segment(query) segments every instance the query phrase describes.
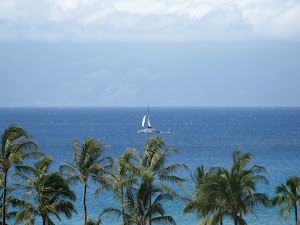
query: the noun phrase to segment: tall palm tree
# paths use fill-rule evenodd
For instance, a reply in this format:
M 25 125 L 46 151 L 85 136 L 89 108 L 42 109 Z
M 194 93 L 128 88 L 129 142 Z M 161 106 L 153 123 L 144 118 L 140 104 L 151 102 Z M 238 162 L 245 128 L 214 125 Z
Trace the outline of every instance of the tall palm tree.
M 111 160 L 109 157 L 101 158 L 104 149 L 109 146 L 103 146 L 100 141 L 90 137 L 87 137 L 80 148 L 79 143 L 79 139 L 75 138 L 72 141 L 74 155 L 73 156 L 73 163 L 63 163 L 60 167 L 60 172 L 61 170 L 66 177 L 67 175 L 69 182 L 74 182 L 79 181 L 83 183 L 83 197 L 84 219 L 84 224 L 86 224 L 87 220 L 86 198 L 87 184 L 89 178 L 99 177 L 104 174 L 105 170 L 110 167 L 110 163 L 104 166 L 105 160 Z
M 267 183 L 267 179 L 258 173 L 266 171 L 263 167 L 255 165 L 248 169 L 247 166 L 251 161 L 252 155 L 248 154 L 249 153 L 243 154 L 240 153 L 240 147 L 234 151 L 233 156 L 233 163 L 230 169 L 228 170 L 221 168 L 217 171 L 219 171 L 214 178 L 209 180 L 210 182 L 206 186 L 208 193 L 208 197 L 210 202 L 214 202 L 215 206 L 222 208 L 222 215 L 228 215 L 233 218 L 235 225 L 240 224 L 246 224 L 246 221 L 242 219 L 242 214 L 254 213 L 253 209 L 256 204 L 262 204 L 267 207 L 268 200 L 267 195 L 260 193 L 256 193 L 256 181 L 262 181 Z
M 15 211 L 11 211 L 9 207 L 10 201 L 11 198 L 10 193 L 14 191 L 14 189 L 11 185 L 7 187 L 6 198 L 5 207 L 7 208 L 5 209 L 6 215 L 6 219 L 10 219 L 14 217 L 16 217 L 15 216 L 17 212 Z M 0 208 L 2 209 L 2 205 L 3 191 L 3 177 L 4 176 L 0 175 L 0 192 L 2 192 L 2 195 L 0 197 Z M 0 216 L 2 219 L 2 210 L 0 212 Z M 3 223 L 1 222 L 0 222 L 0 225 Z
M 187 169 L 187 165 L 176 163 L 178 164 L 174 164 L 167 166 L 165 165 L 168 157 L 173 155 L 175 153 L 179 153 L 179 151 L 172 147 L 168 147 L 164 152 L 162 148 L 165 144 L 163 138 L 156 136 L 147 138 L 146 144 L 144 148 L 144 152 L 143 156 L 138 156 L 140 160 L 140 172 L 142 175 L 142 179 L 146 180 L 152 184 L 156 182 L 163 188 L 168 192 L 180 197 L 179 194 L 174 191 L 170 186 L 166 184 L 166 182 L 179 183 L 186 182 L 186 180 L 175 175 L 174 176 L 174 172 L 178 171 L 181 167 Z M 149 200 L 149 207 L 152 203 L 152 195 L 150 195 Z M 152 220 L 151 219 L 151 211 L 150 214 L 149 225 L 151 225 Z
M 7 192 L 7 183 L 8 173 L 11 168 L 23 162 L 24 159 L 30 156 L 34 156 L 41 155 L 41 153 L 37 152 L 38 146 L 33 142 L 29 140 L 32 136 L 28 136 L 25 130 L 21 127 L 17 125 L 11 125 L 6 128 L 1 138 L 1 142 L 0 149 L 1 147 L 0 158 L 0 172 L 3 176 L 3 180 L 2 184 L 3 188 L 2 203 L 2 224 L 5 224 L 6 216 L 6 209 L 5 205 Z
M 137 183 L 137 179 L 136 175 L 132 169 L 132 168 L 131 164 L 133 159 L 135 159 L 136 151 L 135 149 L 126 149 L 122 156 L 116 159 L 117 165 L 113 165 L 111 170 L 106 172 L 102 177 L 96 178 L 102 185 L 96 190 L 94 195 L 98 195 L 101 191 L 106 190 L 110 190 L 114 192 L 116 198 L 119 198 L 121 201 L 121 206 L 123 217 L 123 225 L 125 221 L 125 213 L 124 204 L 125 191 L 133 187 L 131 186 Z
M 279 219 L 281 218 L 285 210 L 287 210 L 286 216 L 285 219 L 287 220 L 290 213 L 291 208 L 294 207 L 295 217 L 295 224 L 299 223 L 297 215 L 297 206 L 300 202 L 300 178 L 295 176 L 292 176 L 287 179 L 285 184 L 281 184 L 280 186 L 276 186 L 276 192 L 279 196 L 274 197 L 270 200 L 273 206 L 277 205 L 278 206 L 282 204 L 284 204 L 279 213 Z
M 207 192 L 205 187 L 209 180 L 213 174 L 213 169 L 209 170 L 210 171 L 205 172 L 203 165 L 197 167 L 195 171 L 191 171 L 190 174 L 193 186 L 193 191 L 189 190 L 187 187 L 180 185 L 181 189 L 189 196 L 183 199 L 187 203 L 183 209 L 184 214 L 192 212 L 196 214 L 198 218 L 204 218 L 200 224 L 214 224 L 214 222 L 220 221 L 220 225 L 222 225 L 222 217 L 216 213 L 215 207 L 210 207 L 212 206 L 208 201 L 207 196 Z M 213 211 L 215 215 L 211 219 L 211 211 Z
M 235 169 L 240 176 L 243 173 L 248 174 L 245 179 L 245 180 L 249 180 L 249 181 L 254 183 L 254 187 L 252 190 L 255 192 L 257 182 L 260 182 L 267 185 L 269 183 L 265 176 L 261 175 L 261 173 L 265 173 L 266 169 L 265 168 L 261 166 L 255 165 L 251 166 L 248 170 L 247 168 L 253 157 L 251 154 L 247 153 L 241 154 L 240 148 L 238 148 L 234 151 L 233 156 L 233 163 L 232 167 L 235 167 Z M 242 214 L 253 213 L 255 214 L 252 210 L 255 205 L 258 204 L 263 204 L 266 208 L 269 202 L 269 201 L 268 197 L 264 194 L 260 193 L 255 193 L 252 195 L 253 192 L 248 191 L 246 187 L 243 202 L 245 206 L 247 207 L 242 210 L 239 211 L 240 216 L 242 219 Z M 244 183 L 247 184 L 247 182 Z
M 68 182 L 58 172 L 48 173 L 49 167 L 54 161 L 49 157 L 47 158 L 42 158 L 35 163 L 33 167 L 27 166 L 20 166 L 16 168 L 21 172 L 16 172 L 13 176 L 25 180 L 28 184 L 16 184 L 13 186 L 27 191 L 22 197 L 21 199 L 12 199 L 11 202 L 14 206 L 20 207 L 22 209 L 16 214 L 15 225 L 25 220 L 25 224 L 35 224 L 35 216 L 42 216 L 43 225 L 54 225 L 53 221 L 50 219 L 50 215 L 55 215 L 60 220 L 60 213 L 64 214 L 67 218 L 71 217 L 73 212 L 77 213 L 75 207 L 71 201 L 76 201 L 76 194 L 71 190 L 70 190 Z M 30 202 L 26 201 L 27 198 L 33 199 Z
M 151 183 L 143 180 L 137 190 L 132 189 L 128 189 L 125 198 L 125 203 L 126 211 L 124 214 L 121 210 L 112 208 L 108 208 L 104 210 L 100 213 L 100 217 L 101 216 L 106 213 L 114 214 L 119 216 L 124 215 L 125 219 L 124 225 L 146 225 L 152 223 L 150 222 L 165 224 L 176 224 L 171 216 L 166 216 L 163 207 L 162 202 L 168 200 L 172 200 L 172 196 L 168 194 L 162 192 L 162 190 L 154 186 Z M 151 205 L 148 204 L 150 198 L 155 198 Z

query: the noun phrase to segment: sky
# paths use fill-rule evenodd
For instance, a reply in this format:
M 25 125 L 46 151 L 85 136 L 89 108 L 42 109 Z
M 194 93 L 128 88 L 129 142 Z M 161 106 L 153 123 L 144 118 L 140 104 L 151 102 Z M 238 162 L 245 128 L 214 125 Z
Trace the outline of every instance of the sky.
M 300 0 L 128 0 L 25 0 L 0 0 L 0 107 L 55 107 L 145 106 L 149 104 L 155 106 L 231 106 L 235 107 L 252 106 L 300 106 Z

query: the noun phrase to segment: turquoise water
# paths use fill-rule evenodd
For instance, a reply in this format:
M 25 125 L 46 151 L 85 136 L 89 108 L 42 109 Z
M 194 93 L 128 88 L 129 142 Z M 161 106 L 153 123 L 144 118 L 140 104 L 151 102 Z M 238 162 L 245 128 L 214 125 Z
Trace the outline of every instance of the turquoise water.
M 271 184 L 267 186 L 260 185 L 258 190 L 268 194 L 271 198 L 274 193 L 274 186 L 284 182 L 289 175 L 300 175 L 300 108 L 158 108 L 152 107 L 151 112 L 151 123 L 153 127 L 161 131 L 160 135 L 165 139 L 166 146 L 174 146 L 180 150 L 180 154 L 172 157 L 168 163 L 184 163 L 193 169 L 202 164 L 207 169 L 212 166 L 218 166 L 229 167 L 231 162 L 231 154 L 237 147 L 241 147 L 242 152 L 249 152 L 254 155 L 253 163 L 267 167 L 266 176 Z M 105 153 L 106 156 L 119 157 L 127 147 L 133 147 L 142 152 L 142 148 L 150 134 L 138 134 L 136 130 L 141 129 L 142 118 L 145 112 L 145 108 L 0 108 L 0 130 L 1 134 L 9 124 L 14 123 L 23 126 L 39 145 L 41 151 L 50 155 L 55 160 L 54 171 L 63 162 L 71 162 L 73 152 L 71 142 L 72 138 L 77 137 L 82 140 L 89 136 L 99 139 L 106 145 L 112 145 Z M 278 208 L 267 209 L 258 207 L 256 211 L 257 217 L 251 216 L 245 218 L 250 225 L 268 224 L 272 225 L 287 224 L 294 224 L 292 211 L 288 221 L 278 220 Z M 103 193 L 96 201 L 93 196 L 95 187 L 92 183 L 88 190 L 88 217 L 96 218 L 101 210 L 106 207 L 114 206 L 118 203 L 110 192 Z M 200 221 L 192 214 L 182 215 L 183 203 L 178 200 L 166 206 L 168 212 L 176 221 L 180 225 L 189 225 L 196 224 Z M 80 183 L 74 188 L 78 199 L 76 203 L 78 214 L 73 216 L 72 220 L 64 220 L 55 224 L 71 224 L 78 225 L 83 223 L 82 194 L 82 187 Z M 118 224 L 118 218 L 109 217 L 104 219 L 103 224 Z M 188 172 L 181 171 L 181 176 L 188 178 Z M 227 220 L 224 224 L 233 224 L 232 220 Z

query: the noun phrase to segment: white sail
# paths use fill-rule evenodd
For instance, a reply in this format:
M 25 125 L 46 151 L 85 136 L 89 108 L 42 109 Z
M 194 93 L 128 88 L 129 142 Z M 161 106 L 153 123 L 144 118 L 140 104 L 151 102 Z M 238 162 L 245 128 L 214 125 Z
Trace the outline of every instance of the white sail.
M 142 126 L 144 127 L 146 121 L 146 117 L 148 117 L 147 123 L 148 121 L 148 127 L 146 129 L 138 130 L 138 133 L 159 133 L 159 131 L 153 128 L 152 127 L 150 121 L 149 109 L 149 105 L 148 104 L 148 108 L 146 114 L 147 115 L 144 115 L 142 122 Z
M 144 127 L 146 116 L 146 114 L 143 118 L 142 123 L 143 128 Z

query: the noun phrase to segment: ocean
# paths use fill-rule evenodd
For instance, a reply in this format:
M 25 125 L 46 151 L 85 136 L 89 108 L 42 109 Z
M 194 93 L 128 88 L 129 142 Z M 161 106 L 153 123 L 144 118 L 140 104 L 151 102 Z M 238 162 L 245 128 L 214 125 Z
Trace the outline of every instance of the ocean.
M 170 157 L 166 164 L 179 163 L 185 163 L 191 170 L 203 164 L 206 170 L 214 166 L 230 167 L 233 152 L 237 147 L 241 148 L 242 153 L 250 152 L 254 157 L 251 163 L 263 166 L 268 170 L 264 175 L 269 179 L 269 185 L 258 185 L 258 190 L 265 193 L 270 197 L 274 196 L 274 187 L 283 183 L 289 176 L 296 175 L 300 177 L 300 107 L 276 107 L 236 108 L 208 107 L 210 108 L 184 107 L 165 108 L 161 107 L 150 108 L 152 126 L 162 132 L 158 134 L 165 140 L 166 147 L 172 146 L 178 148 L 180 154 Z M 11 124 L 17 124 L 25 128 L 30 135 L 34 136 L 34 140 L 39 146 L 41 151 L 51 156 L 55 162 L 52 169 L 56 171 L 62 162 L 71 162 L 73 153 L 71 141 L 75 137 L 80 138 L 82 142 L 86 137 L 98 138 L 104 145 L 112 145 L 105 151 L 104 156 L 119 157 L 128 147 L 135 148 L 141 152 L 148 137 L 156 134 L 140 134 L 136 132 L 141 128 L 142 119 L 146 111 L 146 108 L 133 107 L 123 108 L 116 107 L 112 108 L 0 108 L 0 133 L 3 134 L 4 129 Z M 294 212 L 291 211 L 290 218 L 286 221 L 282 218 L 278 220 L 279 208 L 265 208 L 258 206 L 255 211 L 257 217 L 252 215 L 244 217 L 249 225 L 265 225 L 294 224 Z M 88 190 L 87 203 L 88 217 L 95 219 L 103 208 L 119 205 L 111 192 L 105 192 L 96 199 L 92 196 L 97 185 L 90 183 Z M 201 221 L 192 214 L 182 215 L 183 202 L 176 200 L 171 203 L 166 203 L 167 214 L 172 216 L 178 225 L 196 225 Z M 71 220 L 63 219 L 63 221 L 54 220 L 58 224 L 66 225 L 71 224 L 76 225 L 83 224 L 82 191 L 82 186 L 79 182 L 73 189 L 77 195 L 76 207 L 79 215 L 74 214 Z M 115 216 L 104 217 L 102 224 L 121 224 Z M 181 171 L 180 175 L 189 180 L 188 172 Z M 233 224 L 232 220 L 226 219 L 224 224 Z M 9 224 L 14 224 L 11 220 Z

